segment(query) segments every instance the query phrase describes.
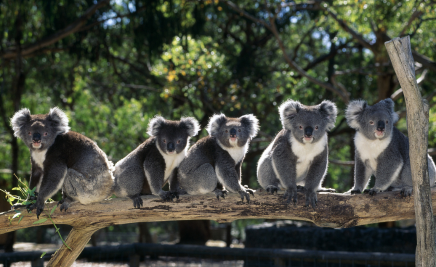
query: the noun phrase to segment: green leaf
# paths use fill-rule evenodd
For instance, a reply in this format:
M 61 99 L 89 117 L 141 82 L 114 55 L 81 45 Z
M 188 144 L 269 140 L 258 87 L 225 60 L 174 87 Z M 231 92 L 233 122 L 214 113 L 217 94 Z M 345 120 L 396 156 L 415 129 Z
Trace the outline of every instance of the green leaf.
M 41 256 L 39 257 L 41 258 L 45 257 L 43 256 L 48 252 L 43 252 Z
M 39 220 L 33 223 L 33 224 L 37 224 L 46 222 L 48 219 L 47 218 L 43 218 Z
M 51 210 L 50 215 L 52 215 L 57 207 L 57 205 L 55 205 Z
M 21 213 L 21 211 L 19 210 L 13 210 L 17 213 Z
M 20 191 L 20 187 L 16 187 L 12 188 L 12 190 L 15 190 Z
M 33 203 L 29 201 L 25 201 L 21 204 L 24 205 L 32 204 Z
M 13 219 L 21 215 L 21 213 L 18 213 L 14 214 L 15 215 L 11 218 Z
M 18 222 L 18 225 L 23 218 L 24 216 L 25 215 L 21 216 Z

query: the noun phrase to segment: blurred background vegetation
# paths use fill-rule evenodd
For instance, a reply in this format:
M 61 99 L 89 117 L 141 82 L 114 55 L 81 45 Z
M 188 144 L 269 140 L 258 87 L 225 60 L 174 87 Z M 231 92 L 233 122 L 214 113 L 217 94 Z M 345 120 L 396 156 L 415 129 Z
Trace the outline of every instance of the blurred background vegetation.
M 146 129 L 149 119 L 157 113 L 169 119 L 178 119 L 182 116 L 195 116 L 204 128 L 211 114 L 222 112 L 228 116 L 240 116 L 251 112 L 259 118 L 261 126 L 260 134 L 253 140 L 243 165 L 243 184 L 259 189 L 256 179 L 256 163 L 262 152 L 281 128 L 277 108 L 285 99 L 292 98 L 308 105 L 318 104 L 324 99 L 335 101 L 340 111 L 336 126 L 329 135 L 330 158 L 336 163 L 331 163 L 324 185 L 344 192 L 352 187 L 353 166 L 340 164 L 354 159 L 353 130 L 348 127 L 344 118 L 344 110 L 349 100 L 363 98 L 371 104 L 392 96 L 401 119 L 396 126 L 406 134 L 405 105 L 399 84 L 383 43 L 397 36 L 410 35 L 419 80 L 423 95 L 431 104 L 430 119 L 429 147 L 436 147 L 435 89 L 436 79 L 436 2 L 431 0 L 305 0 L 301 1 L 275 0 L 204 1 L 176 0 L 75 0 L 34 0 L 28 1 L 0 0 L 0 187 L 9 189 L 17 184 L 12 174 L 28 179 L 30 170 L 29 152 L 25 145 L 14 137 L 9 120 L 17 110 L 26 106 L 33 113 L 47 113 L 50 107 L 58 106 L 67 112 L 72 129 L 94 139 L 113 162 L 117 162 L 147 138 Z M 1 200 L 0 208 L 8 210 L 8 204 Z M 206 135 L 203 129 L 193 142 Z

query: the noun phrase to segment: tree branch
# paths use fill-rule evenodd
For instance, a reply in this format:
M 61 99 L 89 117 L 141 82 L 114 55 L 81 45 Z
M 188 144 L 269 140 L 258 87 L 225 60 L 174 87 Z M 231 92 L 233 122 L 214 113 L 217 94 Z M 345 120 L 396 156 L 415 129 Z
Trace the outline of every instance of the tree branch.
M 368 49 L 372 51 L 373 49 L 372 45 L 364 39 L 364 37 L 347 25 L 345 21 L 338 18 L 338 16 L 332 11 L 328 8 L 326 4 L 319 4 L 320 8 L 328 13 L 328 15 L 334 19 L 341 27 L 343 29 L 347 32 L 352 35 L 352 37 L 358 41 L 361 45 Z
M 414 20 L 418 18 L 424 14 L 424 12 L 416 10 L 415 10 L 409 19 L 407 23 L 400 33 L 399 36 L 403 36 L 409 27 L 410 27 Z
M 145 205 L 140 209 L 132 209 L 132 201 L 128 198 L 117 198 L 87 205 L 83 205 L 76 203 L 71 205 L 67 212 L 60 212 L 58 207 L 51 217 L 56 224 L 67 224 L 79 229 L 91 226 L 96 228 L 114 225 L 143 222 L 190 220 L 214 220 L 220 222 L 229 222 L 240 219 L 256 218 L 273 219 L 292 219 L 309 221 L 319 226 L 328 227 L 350 227 L 374 223 L 414 218 L 414 209 L 413 198 L 400 198 L 400 192 L 386 192 L 371 196 L 365 194 L 357 195 L 325 193 L 318 193 L 318 205 L 315 210 L 304 207 L 304 194 L 298 193 L 298 206 L 286 205 L 282 199 L 282 195 L 269 195 L 264 191 L 256 193 L 250 204 L 242 203 L 237 193 L 231 193 L 225 200 L 217 201 L 213 194 L 195 196 L 181 195 L 178 202 L 165 202 L 154 196 L 142 196 Z M 19 224 L 17 218 L 10 223 L 8 218 L 15 214 L 15 211 L 11 211 L 0 213 L 0 234 L 31 227 L 52 224 L 49 220 L 39 224 L 32 224 L 37 220 L 34 213 L 27 213 L 24 208 L 19 208 L 24 217 Z M 46 203 L 45 211 L 49 212 L 56 203 Z M 432 194 L 433 203 L 436 204 L 436 189 Z M 46 217 L 43 212 L 40 218 Z
M 22 48 L 21 49 L 21 53 L 23 57 L 27 56 L 40 49 L 55 43 L 60 40 L 80 30 L 84 23 L 99 9 L 106 5 L 111 1 L 107 0 L 104 0 L 97 3 L 88 9 L 82 16 L 72 23 L 65 28 L 61 30 L 50 36 L 46 37 L 41 40 Z M 11 59 L 17 57 L 18 50 L 14 49 L 12 50 L 8 50 L 2 53 L 0 53 L 0 57 L 4 59 Z
M 431 70 L 436 73 L 436 62 L 433 61 L 427 57 L 418 53 L 419 52 L 413 51 L 412 52 L 412 53 L 414 60 L 422 64 L 423 67 Z

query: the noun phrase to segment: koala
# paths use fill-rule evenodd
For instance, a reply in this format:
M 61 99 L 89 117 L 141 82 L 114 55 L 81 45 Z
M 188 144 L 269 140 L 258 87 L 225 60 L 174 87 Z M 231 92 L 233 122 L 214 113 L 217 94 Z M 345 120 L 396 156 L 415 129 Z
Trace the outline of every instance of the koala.
M 402 196 L 410 196 L 412 193 L 412 182 L 411 169 L 409 155 L 409 145 L 408 138 L 397 129 L 394 125 L 399 119 L 394 110 L 394 104 L 393 100 L 388 98 L 379 102 L 373 106 L 369 106 L 365 101 L 361 100 L 352 101 L 348 106 L 346 112 L 346 119 L 350 127 L 356 130 L 354 141 L 355 147 L 355 165 L 354 186 L 349 192 L 352 194 L 361 193 L 367 186 L 372 175 L 376 177 L 375 184 L 373 188 L 369 190 L 369 195 L 374 195 L 379 192 L 386 191 L 401 191 Z M 431 186 L 434 186 L 436 172 L 434 163 L 431 157 L 428 155 L 428 171 Z
M 171 200 L 175 197 L 178 197 L 177 192 L 174 188 L 170 188 L 171 192 L 162 190 L 162 188 L 167 181 L 172 180 L 181 161 L 184 159 L 189 146 L 189 141 L 190 137 L 197 135 L 200 128 L 197 119 L 190 117 L 186 117 L 178 121 L 167 120 L 160 116 L 155 116 L 149 123 L 147 132 L 150 136 L 145 142 L 140 145 L 123 159 L 116 163 L 114 172 L 115 180 L 115 195 L 119 197 L 128 197 L 133 200 L 133 205 L 136 209 L 144 205 L 140 196 L 143 186 L 148 187 L 152 194 L 160 196 L 165 201 Z
M 68 118 L 63 111 L 56 107 L 51 109 L 48 114 L 31 115 L 29 109 L 24 108 L 15 113 L 11 120 L 15 136 L 21 139 L 28 146 L 31 156 L 31 175 L 29 186 L 32 189 L 36 187 L 37 196 L 36 203 L 28 206 L 28 211 L 35 209 L 38 218 L 44 208 L 44 202 L 62 188 L 63 199 L 59 202 L 61 211 L 68 209 L 71 203 L 76 201 L 86 205 L 109 197 L 114 183 L 113 170 L 113 164 L 108 160 L 106 155 L 92 140 L 81 134 L 70 131 Z
M 297 101 L 292 100 L 288 100 L 279 107 L 279 113 L 283 128 L 276 136 L 272 143 L 264 151 L 258 163 L 257 174 L 259 184 L 265 189 L 272 194 L 280 188 L 286 189 L 284 197 L 287 199 L 287 203 L 293 202 L 297 204 L 297 189 L 298 187 L 305 191 L 306 201 L 306 206 L 311 204 L 313 208 L 316 206 L 317 198 L 316 192 L 334 192 L 334 189 L 321 188 L 321 185 L 326 174 L 328 165 L 328 145 L 327 132 L 334 127 L 337 115 L 337 109 L 334 103 L 324 100 L 321 104 L 313 106 L 306 106 Z
M 207 128 L 209 136 L 201 139 L 189 149 L 186 157 L 181 163 L 179 167 L 176 183 L 173 187 L 180 187 L 189 194 L 202 194 L 214 192 L 217 198 L 224 197 L 227 192 L 226 188 L 233 192 L 238 192 L 242 200 L 246 199 L 248 204 L 250 200 L 249 194 L 254 195 L 255 191 L 245 186 L 241 186 L 241 167 L 244 158 L 249 146 L 249 141 L 256 136 L 259 128 L 258 120 L 255 116 L 250 114 L 237 118 L 230 118 L 222 114 L 211 116 Z M 218 182 L 223 185 L 223 189 L 217 189 Z

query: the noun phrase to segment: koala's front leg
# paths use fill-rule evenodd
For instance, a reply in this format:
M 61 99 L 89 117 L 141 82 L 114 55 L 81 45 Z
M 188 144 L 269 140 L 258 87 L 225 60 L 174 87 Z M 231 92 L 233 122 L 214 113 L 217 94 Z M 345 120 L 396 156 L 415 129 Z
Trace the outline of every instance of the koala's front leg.
M 281 184 L 286 190 L 284 197 L 288 204 L 292 201 L 296 206 L 297 202 L 297 195 L 296 172 L 296 165 L 292 163 L 292 154 L 289 148 L 284 147 L 286 146 L 282 146 L 276 148 L 273 153 L 271 159 L 274 172 Z
M 183 192 L 181 191 L 177 175 L 178 175 L 178 168 L 174 168 L 174 169 L 170 175 L 169 179 L 168 180 L 170 193 L 172 194 L 171 198 L 175 198 L 179 199 L 179 194 L 183 194 Z
M 67 168 L 66 164 L 59 162 L 54 162 L 46 167 L 46 173 L 43 178 L 41 182 L 41 187 L 40 185 L 38 197 L 35 204 L 31 205 L 28 209 L 28 212 L 36 208 L 36 214 L 38 219 L 44 208 L 44 204 L 47 199 L 51 197 L 60 190 L 64 182 L 67 172 Z
M 161 197 L 162 200 L 167 201 L 172 201 L 173 197 L 171 193 L 172 192 L 162 190 L 163 184 L 164 186 L 165 167 L 165 163 L 161 163 L 154 161 L 156 162 L 146 160 L 145 162 L 144 160 L 144 169 L 146 178 L 150 186 L 151 191 L 153 195 L 157 195 Z
M 240 176 L 238 176 L 238 172 L 236 171 L 233 159 L 225 157 L 221 157 L 220 159 L 216 161 L 215 169 L 219 180 L 225 188 L 230 190 L 232 192 L 238 192 L 240 195 L 243 202 L 245 198 L 249 204 L 250 198 L 249 194 L 253 194 L 254 191 L 245 187 L 241 185 L 240 180 Z
M 377 193 L 382 192 L 388 189 L 391 184 L 396 180 L 397 180 L 403 166 L 403 164 L 402 160 L 396 160 L 390 164 L 386 164 L 381 167 L 377 166 L 377 169 L 375 175 L 376 178 L 374 187 L 369 190 L 369 195 L 374 195 Z M 380 162 L 384 162 L 381 159 Z
M 321 186 L 322 181 L 326 173 L 328 158 L 328 151 L 326 146 L 323 152 L 314 158 L 309 168 L 305 181 L 305 187 L 306 201 L 305 205 L 306 207 L 310 205 L 315 209 L 317 202 L 317 191 Z
M 352 189 L 349 192 L 352 194 L 359 194 L 363 192 L 366 187 L 373 172 L 370 168 L 366 167 L 365 165 L 359 156 L 357 151 L 356 149 L 355 164 L 354 185 Z

